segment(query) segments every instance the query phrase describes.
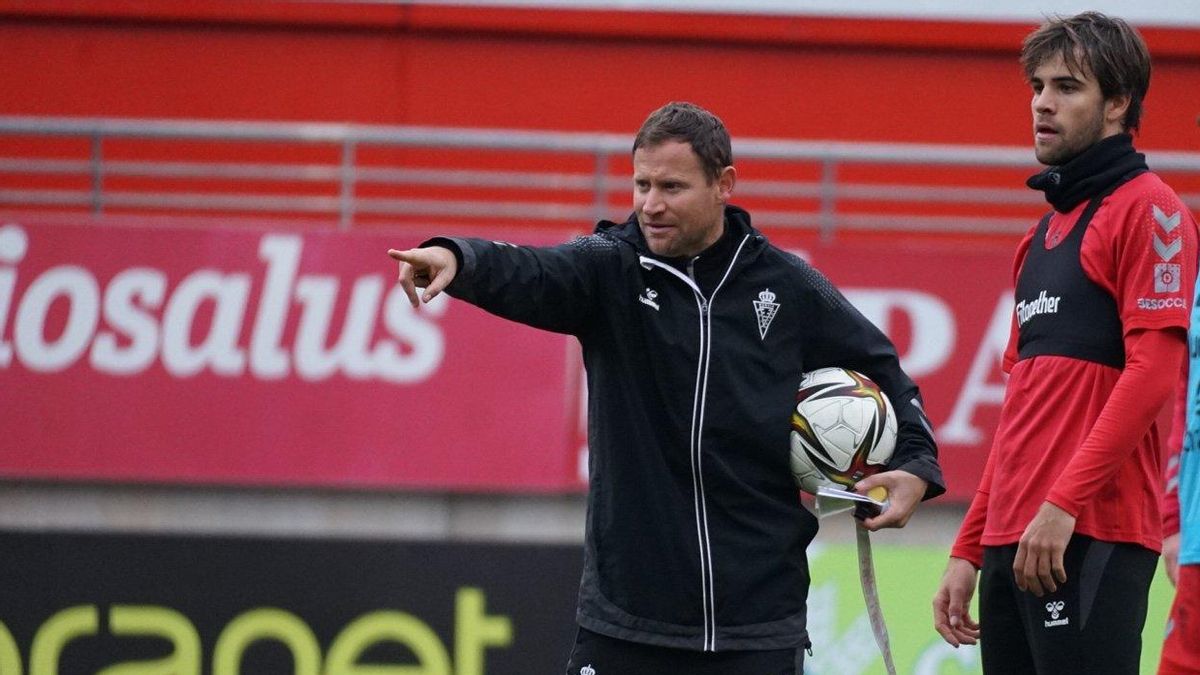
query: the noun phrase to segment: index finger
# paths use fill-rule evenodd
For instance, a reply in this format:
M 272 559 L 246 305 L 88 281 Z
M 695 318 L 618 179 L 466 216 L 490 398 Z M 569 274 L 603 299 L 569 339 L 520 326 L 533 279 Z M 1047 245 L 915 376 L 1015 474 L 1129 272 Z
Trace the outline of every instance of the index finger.
M 410 249 L 406 250 L 390 249 L 386 252 L 389 256 L 398 261 L 412 263 L 419 260 L 419 255 L 420 249 Z
M 947 644 L 957 648 L 962 644 L 954 629 L 950 626 L 947 618 L 942 614 L 935 618 L 934 626 L 935 630 Z
M 948 590 L 943 587 L 937 592 L 932 603 L 932 607 L 935 630 L 940 634 L 947 643 L 955 647 L 959 646 L 957 638 L 950 624 L 949 613 L 949 606 L 950 602 Z
M 1028 554 L 1026 545 L 1022 541 L 1018 546 L 1012 567 L 1013 574 L 1016 584 L 1020 590 L 1025 591 L 1028 589 L 1024 576 L 1024 570 L 1026 558 Z

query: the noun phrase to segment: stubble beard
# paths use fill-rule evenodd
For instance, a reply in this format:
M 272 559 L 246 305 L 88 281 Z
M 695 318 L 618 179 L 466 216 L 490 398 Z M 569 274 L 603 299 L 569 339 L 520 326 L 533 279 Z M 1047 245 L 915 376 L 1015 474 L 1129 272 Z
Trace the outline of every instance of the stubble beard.
M 1040 163 L 1049 166 L 1061 166 L 1067 163 L 1103 139 L 1104 124 L 1102 106 L 1089 125 L 1075 134 L 1061 137 L 1062 143 L 1049 147 L 1035 147 L 1035 156 Z
M 683 258 L 697 255 L 710 246 L 718 239 L 724 231 L 724 220 L 722 211 L 722 217 L 718 224 L 712 229 L 698 232 L 686 229 L 681 225 L 677 225 L 670 237 L 664 238 L 653 238 L 648 235 L 646 227 L 639 219 L 639 227 L 649 250 L 655 255 L 665 258 Z M 711 237 L 712 241 L 705 241 Z

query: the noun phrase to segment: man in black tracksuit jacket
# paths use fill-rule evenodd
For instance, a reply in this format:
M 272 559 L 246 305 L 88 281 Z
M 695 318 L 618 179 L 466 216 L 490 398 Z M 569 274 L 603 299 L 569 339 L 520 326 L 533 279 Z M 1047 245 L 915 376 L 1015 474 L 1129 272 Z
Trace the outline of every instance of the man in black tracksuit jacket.
M 889 470 L 859 484 L 889 486 L 893 508 L 866 523 L 871 528 L 903 526 L 918 501 L 944 492 L 935 445 L 921 409 L 916 385 L 901 371 L 893 345 L 808 263 L 775 247 L 751 226 L 749 213 L 724 201 L 729 191 L 688 180 L 689 159 L 698 156 L 670 123 L 695 118 L 720 121 L 691 104 L 670 104 L 652 115 L 667 136 L 635 142 L 635 214 L 625 223 L 600 222 L 594 234 L 556 247 L 532 248 L 476 239 L 436 238 L 411 251 L 390 253 L 401 262 L 401 278 L 415 303 L 415 286 L 426 286 L 426 300 L 440 290 L 508 319 L 579 338 L 588 377 L 590 473 L 585 559 L 578 611 L 581 634 L 567 673 L 717 673 L 798 673 L 806 645 L 805 606 L 809 581 L 805 549 L 817 531 L 817 520 L 801 504 L 789 467 L 789 422 L 802 372 L 834 365 L 865 372 L 887 392 L 899 419 L 899 439 Z M 689 217 L 700 213 L 709 241 L 689 242 Z M 659 147 L 680 152 L 662 162 L 653 154 Z M 701 197 L 679 196 L 688 190 L 701 190 Z

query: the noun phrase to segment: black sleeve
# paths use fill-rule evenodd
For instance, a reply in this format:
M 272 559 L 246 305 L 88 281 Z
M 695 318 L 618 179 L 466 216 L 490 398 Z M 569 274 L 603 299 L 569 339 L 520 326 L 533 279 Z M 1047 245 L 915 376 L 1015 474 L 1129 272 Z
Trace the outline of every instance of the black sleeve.
M 454 252 L 459 262 L 458 272 L 446 291 L 451 296 L 468 302 L 498 316 L 538 328 L 566 334 L 579 334 L 590 317 L 595 316 L 597 267 L 605 260 L 618 255 L 615 243 L 598 235 L 578 238 L 570 243 L 549 247 L 529 247 L 480 239 L 437 237 L 422 243 L 420 247 L 443 246 Z
M 876 326 L 869 321 L 822 275 L 806 263 L 800 262 L 802 279 L 808 291 L 812 305 L 810 334 L 805 342 L 803 355 L 806 371 L 827 367 L 843 367 L 863 373 L 876 382 L 892 402 L 898 421 L 897 444 L 888 470 L 902 469 L 926 480 L 928 485 L 924 499 L 936 497 L 946 490 L 937 455 L 937 446 L 917 386 L 901 368 L 894 345 Z

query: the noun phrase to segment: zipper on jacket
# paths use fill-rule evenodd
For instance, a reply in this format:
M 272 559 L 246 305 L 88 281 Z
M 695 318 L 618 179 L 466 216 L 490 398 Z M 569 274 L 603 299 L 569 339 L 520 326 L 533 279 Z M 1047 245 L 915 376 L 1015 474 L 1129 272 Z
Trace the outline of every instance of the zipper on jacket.
M 714 580 L 712 554 L 707 515 L 707 504 L 703 480 L 702 452 L 703 428 L 712 340 L 711 331 L 711 308 L 716 296 L 729 276 L 735 263 L 750 237 L 746 234 L 732 256 L 725 272 L 710 296 L 706 298 L 693 278 L 695 257 L 689 263 L 687 276 L 677 269 L 647 256 L 640 256 L 640 262 L 645 268 L 658 267 L 679 278 L 690 287 L 694 294 L 699 312 L 699 350 L 689 445 L 693 484 L 694 506 L 699 547 L 704 625 L 703 651 L 716 652 L 716 625 Z

